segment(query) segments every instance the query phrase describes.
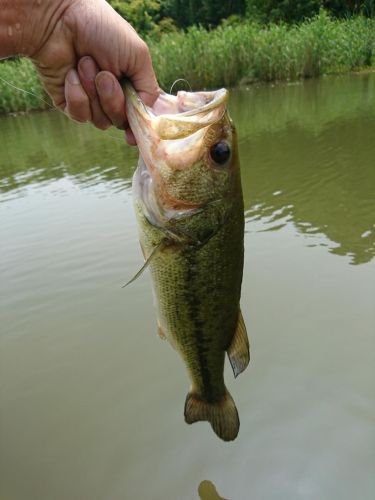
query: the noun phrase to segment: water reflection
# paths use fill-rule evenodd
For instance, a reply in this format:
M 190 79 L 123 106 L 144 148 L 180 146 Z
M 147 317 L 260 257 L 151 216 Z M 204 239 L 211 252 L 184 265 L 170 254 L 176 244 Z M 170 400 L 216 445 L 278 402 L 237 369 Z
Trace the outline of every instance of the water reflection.
M 245 165 L 250 165 L 262 158 L 260 165 L 244 174 L 247 178 L 244 184 L 247 210 L 246 214 L 250 221 L 261 219 L 272 229 L 278 229 L 291 221 L 298 231 L 306 236 L 321 234 L 326 236 L 328 241 L 318 241 L 328 246 L 333 254 L 350 256 L 352 264 L 358 264 L 370 261 L 375 253 L 375 190 L 374 147 L 375 119 L 360 117 L 333 123 L 329 125 L 317 135 L 303 128 L 292 124 L 285 129 L 253 137 L 250 148 L 243 153 L 243 161 Z
M 124 146 L 123 133 L 113 130 L 106 133 L 101 133 L 89 125 L 85 126 L 72 123 L 59 113 L 55 112 L 45 112 L 14 117 L 0 117 L 0 132 L 1 138 L 0 161 L 0 192 L 4 193 L 19 189 L 32 184 L 57 180 L 68 176 L 81 185 L 97 184 L 101 182 L 112 183 L 123 185 L 126 180 L 130 180 L 137 156 L 136 148 L 128 148 Z
M 200 483 L 198 490 L 199 496 L 201 500 L 230 500 L 224 498 L 219 495 L 214 484 L 210 481 L 209 480 L 205 480 Z
M 232 93 L 231 111 L 239 132 L 245 201 L 248 230 L 258 231 L 257 221 L 261 220 L 261 230 L 280 230 L 288 224 L 293 225 L 309 246 L 322 245 L 334 254 L 348 256 L 354 265 L 370 261 L 375 254 L 375 172 L 374 166 L 375 106 L 375 74 L 342 78 L 327 79 L 298 85 L 253 88 Z M 89 127 L 72 124 L 58 113 L 43 113 L 12 118 L 0 118 L 1 147 L 0 160 L 0 200 L 20 195 L 22 188 L 67 177 L 84 187 L 104 182 L 116 190 L 128 186 L 136 161 L 137 151 L 124 145 L 121 133 L 114 131 L 104 134 Z
M 375 75 L 365 75 L 308 82 L 303 85 L 268 87 L 237 92 L 232 97 L 235 121 L 240 127 L 242 171 L 244 179 L 244 190 L 249 226 L 256 230 L 257 225 L 252 223 L 260 219 L 271 230 L 278 230 L 290 222 L 307 240 L 309 246 L 320 245 L 327 246 L 333 254 L 349 256 L 353 265 L 370 261 L 375 253 L 375 142 Z

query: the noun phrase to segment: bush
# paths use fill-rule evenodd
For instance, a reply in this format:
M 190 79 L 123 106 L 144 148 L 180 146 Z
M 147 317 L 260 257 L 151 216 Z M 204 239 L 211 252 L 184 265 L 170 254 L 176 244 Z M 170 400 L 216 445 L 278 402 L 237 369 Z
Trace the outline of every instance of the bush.
M 317 15 L 323 7 L 331 16 L 342 18 L 347 18 L 355 14 L 362 14 L 369 17 L 374 16 L 375 12 L 375 0 L 280 0 L 247 0 L 246 9 L 247 16 L 251 18 L 256 19 L 263 23 L 285 22 L 290 23 L 300 22 Z
M 283 0 L 279 1 L 271 0 L 247 0 L 247 16 L 258 19 L 261 23 L 273 23 L 283 21 L 289 23 L 302 21 L 307 18 L 312 17 L 318 14 L 320 9 L 323 5 L 323 0 Z

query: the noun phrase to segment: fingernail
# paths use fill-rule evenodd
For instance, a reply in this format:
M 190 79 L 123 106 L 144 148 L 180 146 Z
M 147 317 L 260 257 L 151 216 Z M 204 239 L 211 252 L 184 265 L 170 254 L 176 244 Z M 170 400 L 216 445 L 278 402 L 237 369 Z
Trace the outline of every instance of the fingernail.
M 99 88 L 99 92 L 103 95 L 110 96 L 113 94 L 114 90 L 114 86 L 112 78 L 106 75 L 102 75 L 98 78 L 97 79 L 97 83 Z
M 95 64 L 93 60 L 89 57 L 83 57 L 79 62 L 79 67 L 81 71 L 87 80 L 93 81 L 95 79 L 97 72 Z
M 78 85 L 81 83 L 77 72 L 73 69 L 70 69 L 68 73 L 66 78 L 69 83 L 73 85 Z

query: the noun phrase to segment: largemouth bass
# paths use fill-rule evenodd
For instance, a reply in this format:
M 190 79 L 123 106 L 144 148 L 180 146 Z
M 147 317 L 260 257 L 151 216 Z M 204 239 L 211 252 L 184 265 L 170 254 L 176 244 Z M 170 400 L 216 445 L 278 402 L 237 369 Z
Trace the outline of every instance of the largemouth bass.
M 152 109 L 144 105 L 130 84 L 124 84 L 128 119 L 140 151 L 139 163 L 133 178 L 133 196 L 139 228 L 140 242 L 146 263 L 151 271 L 157 307 L 158 331 L 182 355 L 192 385 L 186 398 L 184 414 L 186 422 L 209 421 L 214 431 L 222 440 L 229 441 L 235 439 L 239 430 L 239 418 L 235 404 L 224 383 L 224 359 L 227 352 L 235 377 L 249 364 L 249 347 L 246 330 L 239 306 L 243 266 L 244 215 L 239 163 L 235 129 L 227 110 L 228 92 L 224 89 L 212 92 L 180 92 L 175 96 L 162 93 Z

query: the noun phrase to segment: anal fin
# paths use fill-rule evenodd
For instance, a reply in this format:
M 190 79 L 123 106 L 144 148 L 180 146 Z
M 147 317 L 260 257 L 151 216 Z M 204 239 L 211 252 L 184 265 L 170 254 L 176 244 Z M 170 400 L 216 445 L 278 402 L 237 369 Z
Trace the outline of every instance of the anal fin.
M 158 320 L 157 327 L 157 332 L 159 336 L 162 340 L 165 340 L 166 339 L 166 335 L 163 330 L 159 321 Z
M 249 343 L 246 328 L 241 311 L 240 309 L 239 312 L 236 329 L 229 347 L 227 350 L 227 352 L 232 368 L 235 377 L 237 377 L 241 372 L 245 370 L 248 365 L 250 360 Z

